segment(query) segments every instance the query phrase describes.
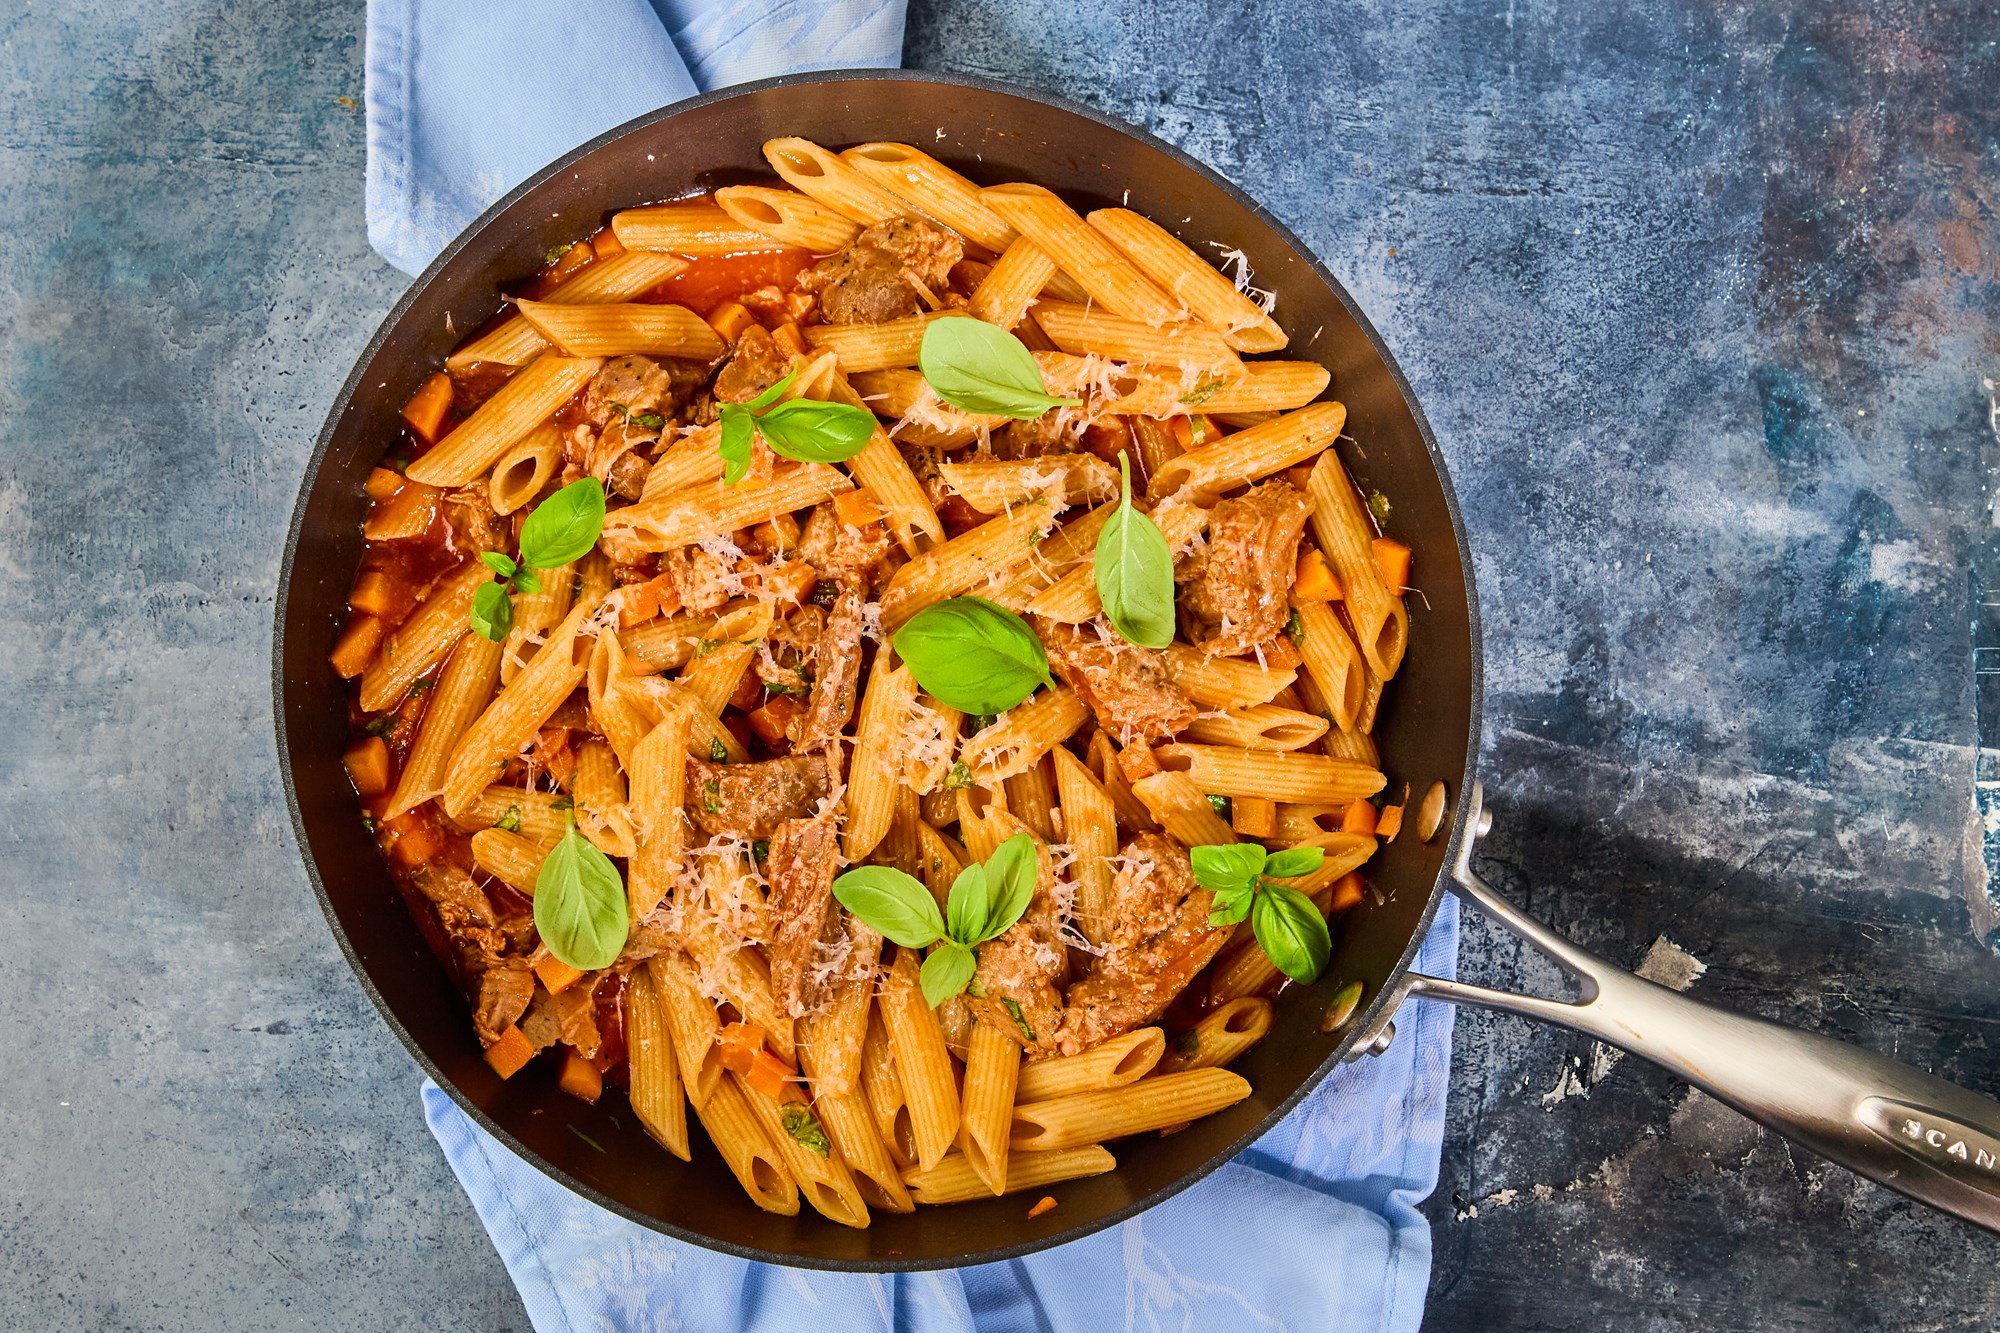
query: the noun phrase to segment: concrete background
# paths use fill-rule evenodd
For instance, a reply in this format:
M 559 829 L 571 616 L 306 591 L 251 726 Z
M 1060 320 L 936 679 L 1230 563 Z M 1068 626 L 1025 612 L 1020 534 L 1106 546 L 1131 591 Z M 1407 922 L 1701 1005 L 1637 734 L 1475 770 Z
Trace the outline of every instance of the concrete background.
M 2000 728 L 2000 682 L 1977 673 L 1976 645 L 1999 644 L 2000 562 L 1990 544 L 2000 312 L 1995 236 L 2000 22 L 1991 6 L 1443 3 L 1082 4 L 947 0 L 913 5 L 905 63 L 1006 77 L 1091 102 L 1177 141 L 1260 197 L 1328 261 L 1388 337 L 1440 434 L 1472 526 L 1488 632 L 1488 778 L 1495 880 L 1556 927 L 1626 965 L 1674 945 L 1705 966 L 1692 992 L 1861 1043 L 2000 1091 L 2000 978 L 1982 804 Z M 516 1297 L 417 1114 L 415 1070 L 352 984 L 306 888 L 278 799 L 265 680 L 277 556 L 306 451 L 337 382 L 405 280 L 366 249 L 361 214 L 361 4 L 181 0 L 145 5 L 18 3 L 0 14 L 0 673 L 14 717 L 0 738 L 0 1314 L 7 1328 L 526 1328 Z M 1988 1329 L 2000 1300 L 2000 1244 L 1802 1155 L 1653 1071 L 1524 1021 L 1467 1013 L 1459 1021 L 1429 1326 L 1439 1329 Z M 1508 939 L 1469 921 L 1462 969 L 1474 981 L 1553 989 L 1555 973 Z

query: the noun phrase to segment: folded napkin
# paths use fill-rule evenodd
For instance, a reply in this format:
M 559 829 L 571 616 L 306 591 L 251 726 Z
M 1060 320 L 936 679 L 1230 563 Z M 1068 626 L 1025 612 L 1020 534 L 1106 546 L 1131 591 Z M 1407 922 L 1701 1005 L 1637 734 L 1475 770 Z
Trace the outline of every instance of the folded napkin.
M 559 1187 L 478 1128 L 432 1083 L 423 1087 L 424 1114 L 541 1330 L 877 1330 L 1066 1333 L 1112 1328 L 1211 1330 L 1416 1330 L 1421 1318 L 1431 1255 L 1429 1226 L 1415 1207 L 1436 1185 L 1452 1025 L 1450 1006 L 1409 1002 L 1388 1053 L 1342 1068 L 1254 1148 L 1186 1192 L 1130 1222 L 1025 1260 L 938 1273 L 892 1276 L 827 1274 L 756 1264 L 678 1243 L 632 1225 Z M 368 222 L 372 245 L 398 267 L 414 274 L 494 200 L 550 160 L 609 127 L 703 89 L 805 69 L 898 64 L 903 26 L 903 0 L 598 0 L 593 4 L 492 0 L 473 8 L 443 0 L 370 0 L 367 42 Z M 1458 911 L 1448 897 L 1418 960 L 1432 975 L 1455 975 Z

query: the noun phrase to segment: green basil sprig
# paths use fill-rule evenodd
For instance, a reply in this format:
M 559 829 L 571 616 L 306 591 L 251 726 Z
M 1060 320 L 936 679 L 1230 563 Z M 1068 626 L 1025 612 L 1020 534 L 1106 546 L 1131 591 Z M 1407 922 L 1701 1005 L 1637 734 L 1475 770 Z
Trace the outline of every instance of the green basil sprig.
M 808 1105 L 803 1102 L 787 1101 L 780 1109 L 781 1125 L 785 1132 L 808 1151 L 821 1158 L 830 1157 L 830 1140 L 822 1124 Z
M 844 404 L 797 398 L 772 406 L 797 377 L 797 369 L 747 403 L 728 403 L 721 407 L 719 455 L 724 461 L 724 485 L 734 485 L 746 475 L 750 464 L 754 437 L 760 432 L 774 453 L 799 462 L 837 463 L 853 457 L 865 447 L 878 426 L 872 413 Z
M 1325 920 L 1306 895 L 1289 886 L 1272 882 L 1274 878 L 1294 878 L 1317 870 L 1325 857 L 1320 848 L 1294 848 L 1271 854 L 1255 843 L 1198 846 L 1191 849 L 1191 864 L 1198 883 L 1214 892 L 1214 903 L 1209 922 L 1213 926 L 1236 924 L 1249 915 L 1255 937 L 1272 962 L 1286 975 L 1300 982 L 1312 982 L 1324 970 L 1330 955 L 1330 937 Z
M 1041 371 L 1027 347 L 1010 332 L 972 317 L 938 319 L 927 326 L 920 346 L 919 365 L 924 378 L 942 401 L 969 412 L 1031 420 L 1054 408 L 1080 406 L 1082 400 L 1048 395 Z
M 846 872 L 833 881 L 832 895 L 862 922 L 899 945 L 918 949 L 937 944 L 921 966 L 920 979 L 926 1002 L 933 1007 L 966 989 L 977 969 L 977 947 L 1014 926 L 1029 905 L 1037 883 L 1038 867 L 1033 838 L 1023 832 L 1007 839 L 984 864 L 970 864 L 954 879 L 943 914 L 921 881 L 890 866 L 862 866 Z
M 541 940 L 556 958 L 582 971 L 595 971 L 614 963 L 628 940 L 629 926 L 626 888 L 614 864 L 576 829 L 572 815 L 565 811 L 566 834 L 544 859 L 537 876 L 534 900 L 534 921 Z
M 476 591 L 469 617 L 473 630 L 494 643 L 504 640 L 512 624 L 511 591 L 532 595 L 542 592 L 542 583 L 530 570 L 558 568 L 579 559 L 596 545 L 602 530 L 606 505 L 604 489 L 596 478 L 586 477 L 557 491 L 532 511 L 522 526 L 519 562 L 501 552 L 480 552 L 479 559 L 501 577 L 502 582 L 485 584 Z
M 1121 503 L 1101 532 L 1095 554 L 1095 583 L 1106 617 L 1122 637 L 1141 648 L 1164 649 L 1173 641 L 1176 627 L 1173 564 L 1170 548 L 1155 521 L 1132 506 L 1129 455 L 1120 452 Z
M 968 714 L 997 714 L 1018 705 L 1040 686 L 1054 687 L 1045 650 L 1024 619 L 991 602 L 970 596 L 950 599 L 920 611 L 891 636 L 894 650 L 911 668 L 923 690 L 942 703 Z

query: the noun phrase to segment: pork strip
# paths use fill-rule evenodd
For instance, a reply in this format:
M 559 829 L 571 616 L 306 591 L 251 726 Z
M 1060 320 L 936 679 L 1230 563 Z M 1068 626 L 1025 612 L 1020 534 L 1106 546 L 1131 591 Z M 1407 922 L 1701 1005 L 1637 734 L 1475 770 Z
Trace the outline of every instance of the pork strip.
M 1184 559 L 1176 578 L 1182 583 L 1181 603 L 1207 631 L 1199 646 L 1208 655 L 1240 656 L 1281 634 L 1290 615 L 1289 590 L 1293 581 L 1299 543 L 1312 506 L 1308 498 L 1284 480 L 1264 482 L 1240 496 L 1219 502 L 1211 512 L 1207 544 Z
M 831 780 L 824 757 L 808 754 L 740 764 L 715 764 L 692 757 L 688 759 L 687 808 L 694 823 L 704 834 L 729 836 L 749 841 L 772 838 L 782 821 L 807 817 L 831 791 Z

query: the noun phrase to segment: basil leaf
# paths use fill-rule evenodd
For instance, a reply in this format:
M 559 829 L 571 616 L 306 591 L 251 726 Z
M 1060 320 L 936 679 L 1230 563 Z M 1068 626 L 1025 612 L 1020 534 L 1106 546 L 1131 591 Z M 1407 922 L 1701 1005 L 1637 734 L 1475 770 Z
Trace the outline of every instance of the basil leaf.
M 1298 847 L 1284 850 L 1268 856 L 1262 871 L 1266 877 L 1281 878 L 1293 878 L 1311 873 L 1320 867 L 1324 859 L 1324 849 L 1313 847 Z
M 1326 922 L 1309 898 L 1291 887 L 1267 883 L 1257 896 L 1251 912 L 1252 926 L 1256 939 L 1272 962 L 1288 977 L 1307 983 L 1319 977 L 1330 957 L 1330 938 Z
M 513 559 L 501 552 L 493 551 L 482 551 L 478 556 L 480 561 L 503 578 L 511 578 L 516 572 L 518 567 Z
M 1081 400 L 1049 396 L 1041 371 L 1027 347 L 1011 333 L 973 317 L 937 319 L 927 327 L 920 347 L 919 363 L 923 376 L 940 399 L 965 411 L 1031 420 L 1053 408 L 1081 405 Z
M 1033 837 L 1026 833 L 1017 833 L 1006 840 L 986 863 L 985 872 L 991 900 L 989 916 L 976 937 L 966 942 L 976 944 L 998 936 L 1017 922 L 1030 904 L 1038 881 L 1039 865 Z
M 601 482 L 588 476 L 557 491 L 534 509 L 523 525 L 520 541 L 521 565 L 539 569 L 552 569 L 580 559 L 594 547 L 602 530 L 605 513 L 605 495 Z
M 795 381 L 800 369 L 795 366 L 788 374 L 744 405 L 751 412 L 759 411 L 772 405 Z
M 476 589 L 469 615 L 471 629 L 490 641 L 497 643 L 504 641 L 511 627 L 512 617 L 512 604 L 505 585 L 500 583 L 487 583 Z
M 932 896 L 920 881 L 900 870 L 884 866 L 860 866 L 841 875 L 832 883 L 832 892 L 837 901 L 863 923 L 901 946 L 920 947 L 933 943 L 945 934 L 945 923 Z
M 971 949 L 955 941 L 947 940 L 929 954 L 921 967 L 919 977 L 925 1000 L 933 1008 L 964 990 L 976 972 L 976 957 Z
M 710 762 L 719 764 L 724 763 L 728 760 L 728 752 L 723 742 L 719 738 L 711 740 L 709 751 Z
M 830 1141 L 822 1125 L 809 1106 L 802 1102 L 786 1102 L 780 1109 L 781 1125 L 785 1132 L 808 1151 L 822 1158 L 830 1156 Z
M 1242 921 L 1249 913 L 1253 897 L 1253 887 L 1246 885 L 1215 891 L 1209 922 L 1211 926 L 1233 925 Z
M 949 892 L 945 912 L 948 938 L 968 946 L 976 944 L 984 937 L 980 933 L 990 915 L 991 903 L 989 880 L 986 869 L 976 863 L 965 867 L 954 880 Z
M 1191 865 L 1198 883 L 1218 893 L 1237 888 L 1251 888 L 1254 878 L 1265 868 L 1266 850 L 1256 843 L 1246 843 L 1195 846 L 1190 852 Z
M 540 594 L 544 589 L 540 581 L 530 570 L 522 569 L 514 574 L 511 581 L 514 587 L 521 592 L 528 595 Z
M 844 404 L 808 399 L 792 399 L 755 418 L 755 424 L 775 454 L 800 462 L 837 463 L 851 458 L 863 450 L 878 427 L 873 413 Z
M 610 860 L 577 831 L 573 819 L 566 815 L 566 835 L 544 859 L 537 876 L 534 900 L 534 920 L 542 941 L 559 960 L 585 972 L 608 967 L 617 959 L 629 936 L 626 886 Z
M 1173 643 L 1176 628 L 1173 558 L 1166 540 L 1154 520 L 1132 507 L 1129 455 L 1120 452 L 1121 503 L 1100 533 L 1095 555 L 1095 584 L 1107 619 L 1124 639 L 1143 648 L 1162 649 Z
M 725 462 L 723 480 L 726 486 L 736 485 L 747 473 L 751 460 L 754 431 L 751 415 L 735 403 L 723 408 L 718 455 Z
M 517 804 L 509 806 L 500 818 L 492 827 L 511 833 L 519 833 L 521 829 L 521 807 Z
M 1035 1032 L 1026 1020 L 1022 1009 L 1018 1002 L 1011 998 L 1004 998 L 1000 1001 L 1027 1042 L 1036 1041 Z
M 1041 684 L 1054 688 L 1044 648 L 1024 619 L 992 603 L 976 597 L 957 597 L 921 610 L 891 637 L 896 655 L 910 666 L 922 689 L 940 702 L 966 713 L 999 713 L 1020 704 Z

